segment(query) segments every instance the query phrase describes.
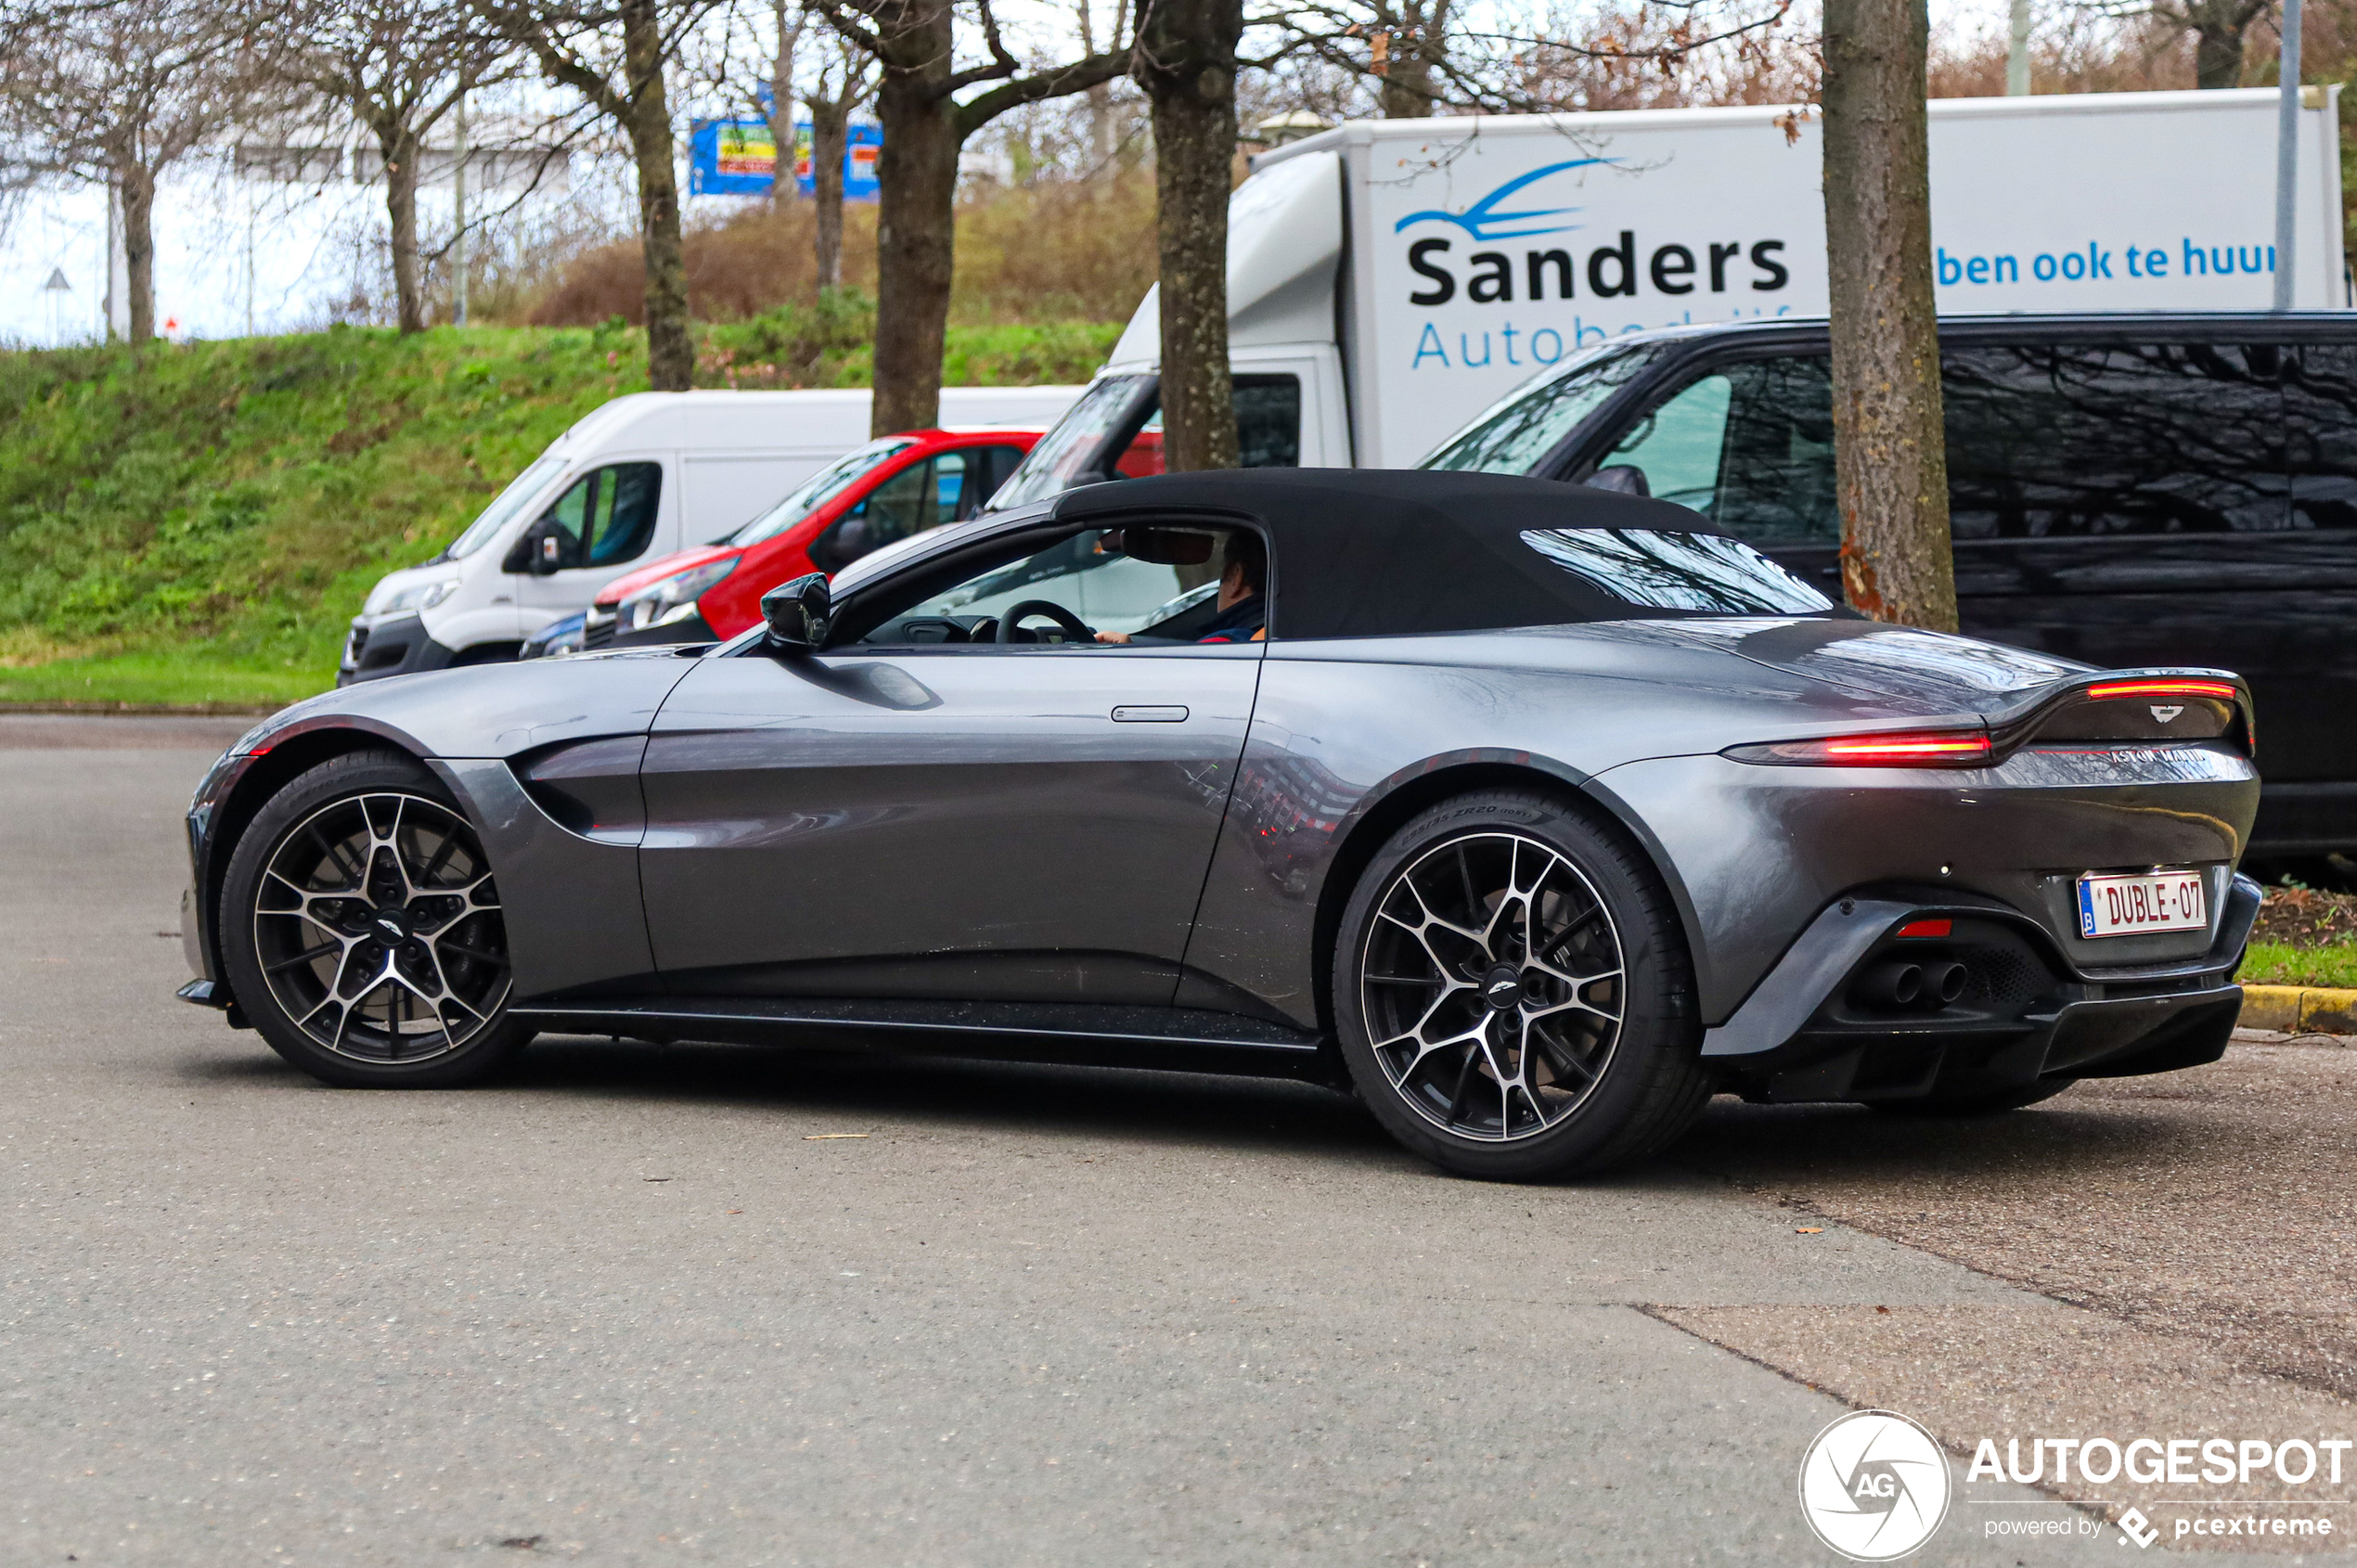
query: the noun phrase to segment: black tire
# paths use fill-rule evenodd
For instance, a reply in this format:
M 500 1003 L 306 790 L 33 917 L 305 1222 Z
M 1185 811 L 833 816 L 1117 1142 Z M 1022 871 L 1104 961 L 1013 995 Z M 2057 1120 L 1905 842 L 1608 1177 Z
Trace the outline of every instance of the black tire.
M 336 757 L 298 777 L 262 807 L 238 843 L 225 876 L 217 919 L 225 971 L 239 1005 L 267 1044 L 286 1060 L 330 1084 L 357 1087 L 449 1087 L 480 1081 L 511 1060 L 532 1035 L 507 1016 L 510 989 L 503 919 L 482 844 L 447 790 L 425 767 L 403 753 L 371 750 Z
M 1913 1099 L 1869 1102 L 1870 1108 L 1884 1114 L 1901 1117 L 1980 1117 L 2000 1114 L 2051 1099 L 2074 1085 L 2078 1080 L 2066 1079 L 2058 1081 L 2042 1081 L 2003 1091 L 1945 1096 L 1937 1094 Z
M 1481 790 L 1440 803 L 1400 828 L 1363 871 L 1344 911 L 1333 961 L 1333 1003 L 1343 1056 L 1362 1099 L 1397 1141 L 1448 1171 L 1485 1179 L 1528 1180 L 1604 1170 L 1645 1157 L 1682 1134 L 1710 1095 L 1714 1081 L 1700 1060 L 1691 964 L 1681 923 L 1656 873 L 1640 852 L 1559 797 L 1530 790 Z

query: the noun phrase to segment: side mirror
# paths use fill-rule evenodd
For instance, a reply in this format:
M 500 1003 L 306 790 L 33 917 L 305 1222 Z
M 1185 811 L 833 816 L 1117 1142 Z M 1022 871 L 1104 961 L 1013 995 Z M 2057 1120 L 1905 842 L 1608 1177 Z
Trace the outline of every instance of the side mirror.
M 501 565 L 504 572 L 537 575 L 552 575 L 562 568 L 563 537 L 545 516 L 523 531 Z
M 1642 468 L 1632 465 L 1622 464 L 1601 468 L 1583 482 L 1588 487 L 1642 497 L 1650 497 L 1651 492 L 1647 477 Z
M 786 583 L 762 596 L 761 607 L 766 626 L 766 640 L 771 647 L 808 651 L 822 647 L 831 620 L 831 598 L 827 575 L 814 572 Z

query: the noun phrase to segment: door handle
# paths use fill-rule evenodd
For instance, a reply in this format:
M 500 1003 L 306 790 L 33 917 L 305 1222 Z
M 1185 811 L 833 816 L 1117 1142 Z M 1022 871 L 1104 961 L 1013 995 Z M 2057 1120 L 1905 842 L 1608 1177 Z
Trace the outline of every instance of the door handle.
M 1190 709 L 1182 705 L 1127 705 L 1114 707 L 1110 714 L 1116 723 L 1182 723 L 1189 717 Z

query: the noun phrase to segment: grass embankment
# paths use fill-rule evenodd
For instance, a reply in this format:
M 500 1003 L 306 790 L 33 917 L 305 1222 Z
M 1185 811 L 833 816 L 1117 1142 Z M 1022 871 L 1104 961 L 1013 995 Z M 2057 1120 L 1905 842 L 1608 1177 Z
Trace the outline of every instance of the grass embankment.
M 2357 989 L 2357 896 L 2308 888 L 2282 886 L 2268 889 L 2239 979 L 2247 983 Z
M 646 384 L 642 334 L 604 328 L 436 330 L 407 339 L 370 328 L 151 349 L 138 360 L 119 347 L 0 354 L 0 703 L 271 707 L 329 686 L 347 623 L 382 572 L 431 557 L 537 453 L 591 408 Z M 952 384 L 1083 380 L 1102 358 L 1117 328 L 953 328 L 948 366 Z M 846 323 L 812 324 L 787 311 L 707 334 L 708 380 L 727 384 L 726 335 L 750 350 L 807 350 L 809 367 L 781 366 L 751 384 L 865 385 L 865 353 L 845 347 Z

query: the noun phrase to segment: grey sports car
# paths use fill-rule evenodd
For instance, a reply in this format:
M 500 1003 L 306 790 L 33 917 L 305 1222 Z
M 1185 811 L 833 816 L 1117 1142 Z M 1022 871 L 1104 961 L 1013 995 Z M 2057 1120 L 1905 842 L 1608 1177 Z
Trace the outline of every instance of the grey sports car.
M 2156 1073 L 2216 1060 L 2228 1041 L 2259 889 L 2234 870 L 2258 800 L 2248 694 L 2218 670 L 2098 671 L 2020 650 L 1867 622 L 1676 505 L 1479 473 L 1256 470 L 1113 482 L 917 538 L 768 596 L 766 626 L 724 644 L 428 674 L 333 692 L 275 715 L 219 761 L 191 808 L 190 999 L 222 1008 L 290 1060 L 341 1086 L 449 1086 L 482 1078 L 541 1032 L 879 1047 L 1303 1077 L 1350 1087 L 1405 1145 L 1454 1172 L 1522 1178 L 1626 1163 L 1675 1137 L 1713 1092 L 1960 1114 L 2027 1106 L 2081 1078 Z

